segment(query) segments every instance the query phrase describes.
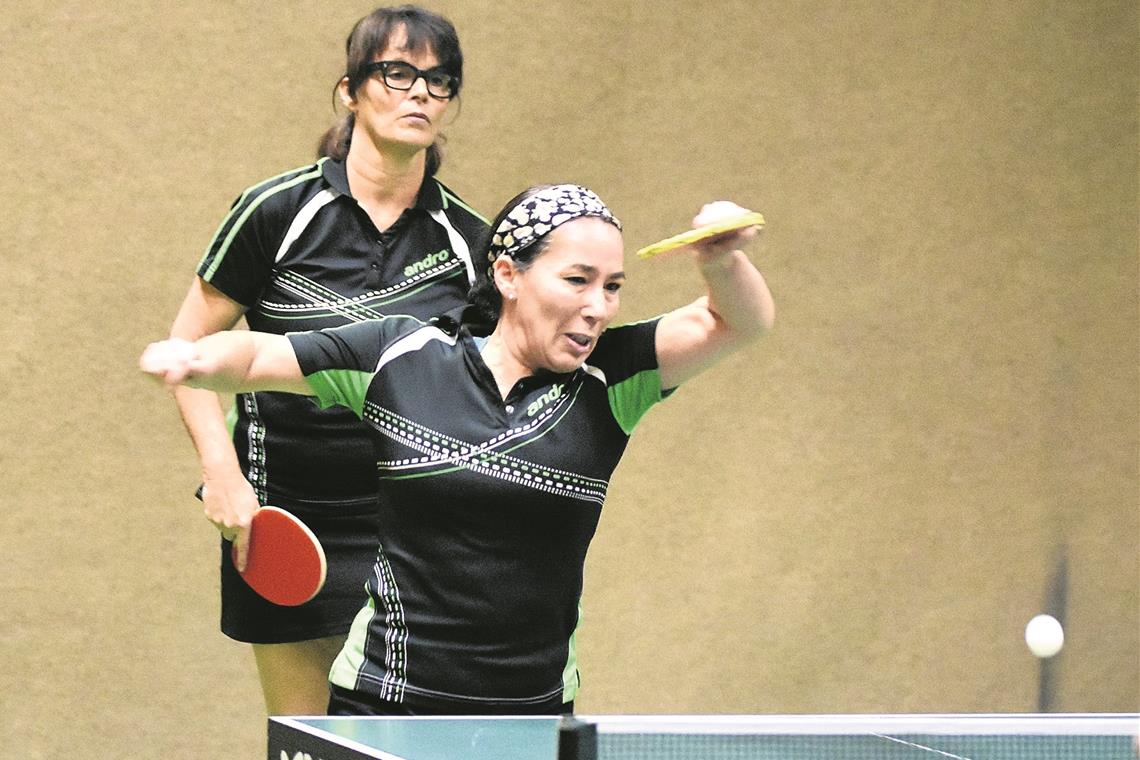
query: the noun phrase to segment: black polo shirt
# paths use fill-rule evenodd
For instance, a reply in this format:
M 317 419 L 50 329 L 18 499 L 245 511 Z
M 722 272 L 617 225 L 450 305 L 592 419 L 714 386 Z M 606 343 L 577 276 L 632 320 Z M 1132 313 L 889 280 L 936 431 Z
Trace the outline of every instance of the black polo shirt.
M 201 278 L 247 308 L 245 318 L 252 330 L 281 334 L 344 325 L 394 314 L 408 314 L 425 319 L 463 304 L 475 273 L 469 256 L 488 222 L 435 178 L 425 179 L 414 205 L 387 229 L 380 232 L 350 192 L 344 163 L 323 158 L 315 164 L 288 172 L 247 189 L 237 200 L 215 234 L 197 271 Z M 238 396 L 231 419 L 235 444 L 244 469 L 262 501 L 314 502 L 371 500 L 375 495 L 375 473 L 366 431 L 358 419 L 343 409 L 320 411 L 309 400 L 287 394 L 259 393 Z
M 411 318 L 393 318 L 289 337 L 302 369 L 321 404 L 346 406 L 365 419 L 372 434 L 380 483 L 381 546 L 368 587 L 369 599 L 331 673 L 332 682 L 379 700 L 417 704 L 510 707 L 572 700 L 579 686 L 573 637 L 577 627 L 584 558 L 594 533 L 611 476 L 640 417 L 662 397 L 654 340 L 657 320 L 607 329 L 583 368 L 568 374 L 542 373 L 520 380 L 504 401 L 470 331 L 446 317 L 424 325 Z

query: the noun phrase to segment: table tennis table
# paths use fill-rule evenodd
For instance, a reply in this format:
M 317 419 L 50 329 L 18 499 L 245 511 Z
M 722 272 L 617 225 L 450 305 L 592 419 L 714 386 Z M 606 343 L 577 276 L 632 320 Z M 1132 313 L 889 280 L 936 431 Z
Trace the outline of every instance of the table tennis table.
M 268 760 L 359 760 L 366 757 L 387 760 L 679 760 L 972 760 L 1138 760 L 1135 743 L 1140 726 L 1137 714 L 1038 714 L 920 715 L 798 715 L 634 716 L 402 718 L 364 717 L 272 717 L 268 726 Z

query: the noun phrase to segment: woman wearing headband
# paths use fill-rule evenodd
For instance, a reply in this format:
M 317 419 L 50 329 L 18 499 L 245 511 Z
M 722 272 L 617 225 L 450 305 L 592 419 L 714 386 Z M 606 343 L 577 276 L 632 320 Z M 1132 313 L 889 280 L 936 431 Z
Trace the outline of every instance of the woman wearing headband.
M 649 321 L 612 327 L 624 278 L 621 224 L 595 194 L 574 184 L 533 188 L 512 200 L 493 223 L 468 308 L 425 322 L 397 317 L 286 337 L 232 332 L 193 342 L 169 341 L 149 346 L 140 361 L 143 370 L 164 381 L 223 390 L 271 389 L 315 396 L 319 404 L 348 406 L 372 431 L 380 480 L 378 507 L 384 529 L 363 607 L 331 672 L 330 714 L 554 714 L 570 710 L 579 685 L 574 644 L 586 551 L 598 522 L 608 482 L 640 417 L 670 391 L 771 327 L 775 310 L 763 277 L 738 248 L 757 232 L 754 228 L 727 234 L 692 246 L 708 292 L 694 302 Z M 708 224 L 743 212 L 735 203 L 705 205 L 693 224 Z
M 320 160 L 252 186 L 237 199 L 209 245 L 172 328 L 171 336 L 192 340 L 231 327 L 243 316 L 252 330 L 274 333 L 331 327 L 398 313 L 426 318 L 463 304 L 476 275 L 468 245 L 482 238 L 487 223 L 434 177 L 440 164 L 441 130 L 460 91 L 463 59 L 455 29 L 445 18 L 412 6 L 377 9 L 357 22 L 346 42 L 346 71 L 335 91 L 346 115 L 320 140 Z M 310 714 L 322 712 L 327 702 L 327 674 L 360 605 L 362 584 L 375 559 L 375 472 L 367 428 L 346 408 L 319 410 L 307 399 L 276 393 L 246 393 L 236 399 L 228 422 L 215 394 L 180 388 L 175 396 L 201 461 L 205 514 L 221 532 L 221 629 L 228 637 L 252 644 L 266 706 L 270 714 Z M 276 606 L 258 596 L 237 574 L 246 559 L 249 521 L 263 504 L 279 505 L 300 516 L 322 540 L 328 559 L 327 583 L 315 599 L 296 607 Z M 231 561 L 231 540 L 238 560 Z

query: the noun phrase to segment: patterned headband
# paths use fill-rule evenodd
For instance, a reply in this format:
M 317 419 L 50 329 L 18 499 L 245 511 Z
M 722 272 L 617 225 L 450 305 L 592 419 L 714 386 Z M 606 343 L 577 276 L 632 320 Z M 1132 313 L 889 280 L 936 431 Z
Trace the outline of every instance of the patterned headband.
M 488 249 L 488 262 L 493 263 L 502 253 L 512 257 L 521 250 L 560 225 L 577 218 L 588 217 L 598 217 L 621 229 L 621 224 L 596 194 L 580 185 L 563 184 L 546 188 L 527 197 L 511 210 L 496 229 Z

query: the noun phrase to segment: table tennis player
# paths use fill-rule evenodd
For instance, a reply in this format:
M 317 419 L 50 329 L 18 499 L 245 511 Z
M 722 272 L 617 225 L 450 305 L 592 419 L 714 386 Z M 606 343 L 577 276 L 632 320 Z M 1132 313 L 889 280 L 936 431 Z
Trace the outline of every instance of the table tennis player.
M 278 333 L 346 324 L 395 312 L 427 318 L 464 303 L 475 273 L 464 258 L 487 225 L 435 177 L 440 161 L 440 129 L 456 106 L 464 64 L 455 29 L 445 18 L 413 6 L 379 8 L 358 21 L 348 38 L 345 73 L 336 90 L 345 116 L 322 138 L 319 162 L 277 176 L 248 189 L 235 202 L 208 247 L 170 332 L 187 340 L 232 327 L 242 316 L 253 330 Z M 320 410 L 306 399 L 274 393 L 243 394 L 234 401 L 232 426 L 226 423 L 216 394 L 182 388 L 175 397 L 202 464 L 204 512 L 221 532 L 221 629 L 226 636 L 252 645 L 266 708 L 270 714 L 309 714 L 322 711 L 327 701 L 327 673 L 350 628 L 375 551 L 375 474 L 365 426 L 344 408 Z M 328 578 L 317 597 L 299 606 L 278 606 L 260 597 L 238 576 L 247 558 L 249 521 L 260 505 L 287 507 L 313 530 L 327 551 Z
M 574 644 L 586 552 L 597 525 L 609 480 L 641 415 L 677 387 L 771 328 L 775 307 L 764 279 L 740 248 L 757 234 L 755 226 L 729 232 L 690 245 L 706 294 L 655 319 L 612 327 L 625 278 L 621 224 L 596 194 L 577 185 L 532 187 L 509 202 L 491 224 L 492 235 L 474 255 L 481 265 L 466 307 L 426 322 L 402 316 L 286 336 L 224 331 L 192 343 L 175 339 L 150 345 L 139 360 L 142 370 L 166 382 L 229 392 L 272 390 L 315 396 L 320 406 L 346 405 L 365 421 L 372 433 L 379 484 L 378 512 L 384 528 L 363 606 L 331 671 L 330 715 L 554 714 L 571 711 L 580 683 Z M 738 205 L 722 201 L 704 206 L 693 223 L 701 227 L 745 212 Z

